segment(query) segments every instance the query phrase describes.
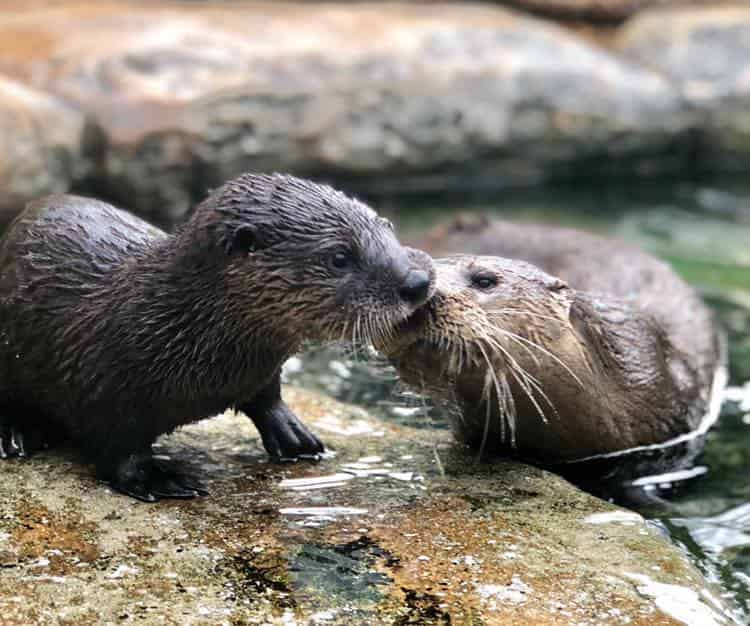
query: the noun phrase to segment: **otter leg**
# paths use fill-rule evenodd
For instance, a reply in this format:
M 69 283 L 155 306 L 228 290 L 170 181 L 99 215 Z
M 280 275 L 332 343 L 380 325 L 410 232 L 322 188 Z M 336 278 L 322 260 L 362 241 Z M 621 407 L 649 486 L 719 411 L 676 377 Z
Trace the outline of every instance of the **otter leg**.
M 5 459 L 15 457 L 23 458 L 27 456 L 24 433 L 21 430 L 7 423 L 4 418 L 0 415 L 0 459 Z
M 99 466 L 99 474 L 113 489 L 142 501 L 149 502 L 170 498 L 177 499 L 188 499 L 209 494 L 202 484 L 162 459 L 155 459 L 149 450 L 142 452 L 129 454 L 118 462 L 113 464 L 107 463 Z
M 252 401 L 237 407 L 253 421 L 261 436 L 264 447 L 271 457 L 280 461 L 293 461 L 299 458 L 318 458 L 325 448 L 322 442 L 312 433 L 283 401 L 281 397 L 280 373 L 277 373 L 269 385 L 258 393 Z

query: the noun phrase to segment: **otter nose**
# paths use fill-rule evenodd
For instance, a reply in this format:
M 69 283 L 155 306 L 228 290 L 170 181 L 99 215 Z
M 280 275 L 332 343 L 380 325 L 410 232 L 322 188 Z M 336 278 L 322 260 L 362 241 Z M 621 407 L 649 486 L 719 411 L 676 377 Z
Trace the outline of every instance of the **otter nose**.
M 407 275 L 399 290 L 400 295 L 403 299 L 412 304 L 419 304 L 425 301 L 431 284 L 431 280 L 429 274 L 422 270 L 417 270 L 411 269 Z

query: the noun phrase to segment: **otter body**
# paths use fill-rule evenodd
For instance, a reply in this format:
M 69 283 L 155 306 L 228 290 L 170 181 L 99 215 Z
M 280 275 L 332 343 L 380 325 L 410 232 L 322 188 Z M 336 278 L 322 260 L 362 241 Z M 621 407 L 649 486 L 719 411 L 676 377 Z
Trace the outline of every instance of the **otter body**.
M 95 462 L 99 476 L 119 490 L 149 502 L 161 497 L 192 497 L 203 490 L 197 482 L 151 458 L 150 444 L 163 433 L 234 407 L 246 413 L 258 427 L 267 450 L 273 457 L 286 458 L 320 454 L 324 446 L 281 401 L 280 366 L 306 340 L 328 341 L 351 337 L 358 325 L 386 334 L 429 296 L 433 270 L 428 256 L 399 245 L 389 224 L 368 207 L 327 187 L 290 177 L 245 175 L 220 188 L 195 210 L 185 227 L 170 236 L 134 216 L 98 201 L 68 195 L 52 196 L 32 204 L 14 221 L 0 243 L 0 456 L 25 455 L 25 436 L 37 431 L 46 440 L 55 432 L 70 437 Z
M 402 327 L 402 331 L 384 350 L 406 381 L 457 406 L 454 427 L 459 438 L 480 449 L 508 451 L 550 466 L 637 449 L 646 450 L 691 434 L 706 425 L 722 363 L 712 316 L 696 294 L 666 264 L 625 243 L 570 229 L 512 223 L 475 217 L 437 228 L 421 244 L 433 254 L 472 253 L 437 260 L 437 294 Z

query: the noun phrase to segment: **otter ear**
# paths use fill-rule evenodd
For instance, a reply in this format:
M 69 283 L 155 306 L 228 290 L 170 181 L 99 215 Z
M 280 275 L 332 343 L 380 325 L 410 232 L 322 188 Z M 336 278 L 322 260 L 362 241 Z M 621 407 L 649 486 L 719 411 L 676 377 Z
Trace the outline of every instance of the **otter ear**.
M 235 254 L 245 254 L 256 251 L 261 247 L 259 238 L 255 228 L 249 225 L 242 225 L 235 229 L 230 235 L 226 243 L 225 248 L 226 253 L 230 255 Z

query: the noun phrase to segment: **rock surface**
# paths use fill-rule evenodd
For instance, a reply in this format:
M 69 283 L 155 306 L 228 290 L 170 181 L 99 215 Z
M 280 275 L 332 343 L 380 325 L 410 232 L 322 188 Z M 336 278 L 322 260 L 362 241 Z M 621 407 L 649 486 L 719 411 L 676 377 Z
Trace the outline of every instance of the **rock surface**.
M 666 169 L 678 162 L 686 123 L 678 93 L 660 75 L 590 45 L 564 29 L 496 7 L 475 5 L 262 3 L 246 2 L 194 4 L 105 2 L 76 2 L 32 11 L 0 11 L 0 69 L 37 89 L 48 91 L 98 120 L 105 139 L 98 168 L 85 187 L 166 224 L 179 219 L 206 190 L 245 170 L 284 170 L 347 184 L 393 189 L 476 184 L 520 184 L 573 175 Z
M 695 113 L 700 134 L 701 163 L 715 167 L 745 171 L 750 151 L 750 20 L 750 6 L 729 5 L 711 8 L 687 10 L 662 10 L 645 12 L 627 25 L 619 37 L 619 48 L 631 58 L 660 72 L 677 85 L 684 99 Z
M 4 76 L 0 75 L 0 230 L 12 214 L 23 206 L 24 201 L 33 197 L 54 192 L 67 190 L 73 178 L 83 174 L 87 162 L 83 153 L 84 121 L 83 115 L 51 96 Z
M 4 150 L 0 157 L 0 211 L 11 212 L 31 197 L 66 188 L 108 199 L 163 226 L 175 225 L 212 188 L 243 171 L 281 170 L 328 181 L 357 192 L 516 186 L 552 180 L 733 169 L 746 171 L 750 149 L 748 38 L 750 7 L 728 5 L 640 11 L 613 35 L 588 37 L 500 6 L 458 3 L 279 3 L 244 0 L 210 3 L 91 0 L 14 2 L 0 0 L 0 108 Z M 644 7 L 707 4 L 699 0 L 508 0 L 507 4 L 540 11 L 602 12 L 616 16 Z
M 503 4 L 556 19 L 601 22 L 621 22 L 641 10 L 657 7 L 679 7 L 700 4 L 711 4 L 715 0 L 497 0 Z
M 47 452 L 25 462 L 5 462 L 0 477 L 0 614 L 3 624 L 165 623 L 170 624 L 639 624 L 722 623 L 722 608 L 692 565 L 638 516 L 581 493 L 557 477 L 520 464 L 475 465 L 472 458 L 443 439 L 448 434 L 397 427 L 310 392 L 288 389 L 287 397 L 337 452 L 319 464 L 268 465 L 248 419 L 227 415 L 187 428 L 163 441 L 163 452 L 190 461 L 210 480 L 211 496 L 200 500 L 146 505 L 114 494 L 91 478 L 90 471 L 64 452 Z

